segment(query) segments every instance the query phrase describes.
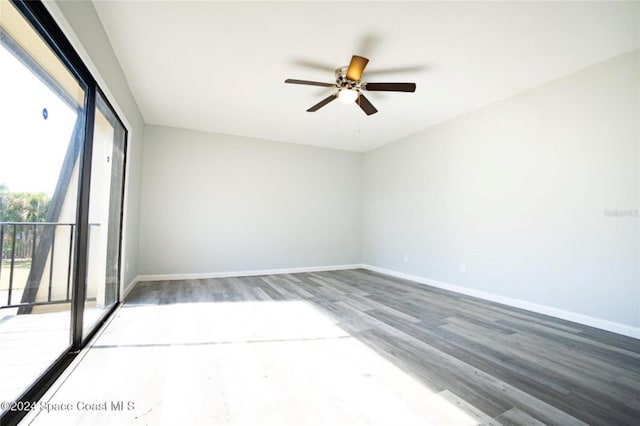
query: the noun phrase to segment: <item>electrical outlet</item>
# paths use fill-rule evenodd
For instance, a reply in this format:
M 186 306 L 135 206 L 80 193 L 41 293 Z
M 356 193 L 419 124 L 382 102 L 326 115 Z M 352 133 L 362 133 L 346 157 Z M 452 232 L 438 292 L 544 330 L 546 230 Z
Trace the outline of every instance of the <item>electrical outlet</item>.
M 467 268 L 466 267 L 466 263 L 461 262 L 459 265 L 460 271 L 462 273 L 466 273 Z
M 408 263 L 409 262 L 409 258 L 408 254 L 404 253 L 406 254 L 403 254 L 403 259 L 404 263 Z

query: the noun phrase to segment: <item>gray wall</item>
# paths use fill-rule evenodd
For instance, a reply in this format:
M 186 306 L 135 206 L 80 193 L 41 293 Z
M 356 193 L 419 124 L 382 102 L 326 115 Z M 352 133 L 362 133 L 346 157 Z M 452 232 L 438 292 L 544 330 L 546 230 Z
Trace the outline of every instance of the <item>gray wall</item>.
M 141 274 L 190 274 L 338 265 L 359 263 L 361 259 L 361 154 L 246 138 L 212 134 L 172 128 L 148 126 L 145 133 L 141 218 Z
M 133 282 L 138 273 L 139 265 L 138 257 L 139 236 L 138 227 L 142 153 L 145 124 L 131 91 L 92 3 L 88 1 L 59 1 L 45 3 L 57 22 L 89 68 L 107 97 L 125 123 L 129 132 L 125 200 L 124 209 L 123 260 L 124 276 L 122 282 L 123 290 Z
M 639 169 L 639 112 L 638 51 L 626 54 L 363 155 L 322 149 L 145 125 L 91 2 L 59 2 L 46 4 L 89 66 L 130 130 L 124 241 L 125 285 L 139 274 L 205 273 L 363 263 L 469 289 L 539 304 L 631 326 L 640 327 Z
M 527 92 L 367 153 L 364 159 L 364 263 L 375 266 L 509 298 L 513 298 L 636 327 L 640 326 L 639 184 L 639 54 L 636 50 Z M 617 209 L 636 216 L 617 217 L 609 215 Z

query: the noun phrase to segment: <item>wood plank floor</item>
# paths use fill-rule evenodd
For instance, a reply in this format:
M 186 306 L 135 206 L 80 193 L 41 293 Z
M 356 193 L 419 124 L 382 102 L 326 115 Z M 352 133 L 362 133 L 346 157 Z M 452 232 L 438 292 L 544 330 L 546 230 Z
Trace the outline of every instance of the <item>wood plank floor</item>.
M 139 283 L 85 357 L 48 397 L 51 402 L 126 400 L 136 403 L 131 413 L 83 411 L 40 413 L 27 421 L 36 425 L 63 424 L 419 424 L 549 424 L 640 425 L 640 341 L 588 327 L 366 271 L 342 271 L 218 279 Z M 175 407 L 188 398 L 189 406 Z

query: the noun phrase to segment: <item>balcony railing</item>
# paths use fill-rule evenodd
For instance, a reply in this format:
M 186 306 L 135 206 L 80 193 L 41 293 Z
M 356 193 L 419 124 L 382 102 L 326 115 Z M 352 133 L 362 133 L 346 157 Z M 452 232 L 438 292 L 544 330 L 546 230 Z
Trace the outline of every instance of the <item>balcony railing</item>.
M 0 222 L 0 309 L 34 307 L 32 306 L 66 303 L 71 302 L 72 261 L 73 257 L 75 223 L 43 222 Z

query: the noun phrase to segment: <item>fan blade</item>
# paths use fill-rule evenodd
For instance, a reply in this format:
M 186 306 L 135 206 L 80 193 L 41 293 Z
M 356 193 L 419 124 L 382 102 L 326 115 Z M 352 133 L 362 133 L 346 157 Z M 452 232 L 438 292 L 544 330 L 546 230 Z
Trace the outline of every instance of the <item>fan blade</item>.
M 369 61 L 368 59 L 357 55 L 353 55 L 350 63 L 346 73 L 346 78 L 353 81 L 359 81 L 361 77 L 363 71 Z
M 362 85 L 362 89 L 369 91 L 386 91 L 409 92 L 415 92 L 416 88 L 416 83 L 367 83 Z
M 411 73 L 417 73 L 429 68 L 428 66 L 422 65 L 410 65 L 408 66 L 403 66 L 386 68 L 382 68 L 368 69 L 367 76 L 379 75 L 386 74 Z
M 363 34 L 359 39 L 356 45 L 357 47 L 356 51 L 360 54 L 369 56 L 370 55 L 377 51 L 380 43 L 380 35 L 378 32 L 377 34 L 372 32 L 373 33 Z
M 292 79 L 288 79 L 284 81 L 287 83 L 294 84 L 309 85 L 327 87 L 336 87 L 336 83 L 327 83 L 311 81 L 303 80 Z
M 334 72 L 336 67 L 331 65 L 318 62 L 301 58 L 296 58 L 291 61 L 293 65 L 299 66 L 311 69 L 313 69 L 330 73 Z
M 337 98 L 337 94 L 332 94 L 315 105 L 306 110 L 308 111 L 306 112 L 314 112 L 326 105 Z
M 366 114 L 369 115 L 376 114 L 377 110 L 369 101 L 364 95 L 360 93 L 358 97 L 355 101 Z

